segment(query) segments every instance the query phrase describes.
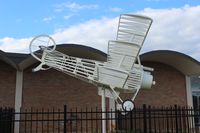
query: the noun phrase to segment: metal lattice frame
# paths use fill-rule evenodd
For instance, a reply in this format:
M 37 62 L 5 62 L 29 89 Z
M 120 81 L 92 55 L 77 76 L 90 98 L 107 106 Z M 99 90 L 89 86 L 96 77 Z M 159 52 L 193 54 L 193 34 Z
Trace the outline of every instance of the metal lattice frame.
M 93 60 L 86 59 L 69 56 L 55 50 L 54 46 L 55 42 L 53 40 L 53 47 L 50 47 L 38 44 L 39 47 L 42 52 L 41 58 L 35 55 L 31 48 L 35 41 L 40 41 L 40 37 L 37 37 L 32 40 L 30 46 L 30 51 L 33 56 L 42 63 L 34 69 L 34 71 L 45 70 L 44 66 L 46 65 L 50 67 L 63 72 L 69 75 L 76 77 L 80 79 L 97 85 L 98 86 L 103 86 L 110 89 L 114 99 L 119 99 L 121 103 L 123 100 L 119 97 L 119 92 L 135 93 L 132 100 L 134 100 L 140 88 L 150 88 L 153 83 L 153 77 L 150 72 L 146 72 L 145 70 L 152 71 L 153 69 L 142 66 L 138 55 L 143 45 L 145 39 L 152 23 L 152 19 L 142 16 L 130 14 L 124 14 L 120 16 L 116 40 L 108 42 L 108 53 L 107 62 L 101 62 Z M 53 39 L 49 36 L 49 41 L 47 41 L 47 45 Z M 138 64 L 135 64 L 136 60 L 138 60 Z

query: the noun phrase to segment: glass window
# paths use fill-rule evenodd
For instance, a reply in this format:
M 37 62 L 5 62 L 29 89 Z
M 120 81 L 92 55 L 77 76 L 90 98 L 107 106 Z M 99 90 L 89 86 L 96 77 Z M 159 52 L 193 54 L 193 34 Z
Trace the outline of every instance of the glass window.
M 194 75 L 196 76 L 192 76 L 190 77 L 191 83 L 192 94 L 193 100 L 193 105 L 194 109 L 200 108 L 200 76 Z M 195 124 L 196 126 L 200 126 L 200 117 L 195 117 Z M 194 113 L 198 113 L 200 112 L 196 112 Z M 199 116 L 199 115 L 200 114 L 196 115 Z
M 191 81 L 191 85 L 192 91 L 195 90 L 193 91 L 197 90 L 196 91 L 199 90 L 200 90 L 200 76 L 192 76 L 190 77 Z

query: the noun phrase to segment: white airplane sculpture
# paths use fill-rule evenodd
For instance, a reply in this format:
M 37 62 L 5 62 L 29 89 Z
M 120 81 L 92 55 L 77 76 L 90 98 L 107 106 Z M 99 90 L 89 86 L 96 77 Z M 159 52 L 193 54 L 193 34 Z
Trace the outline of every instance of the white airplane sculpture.
M 56 46 L 55 41 L 51 37 L 47 35 L 43 35 L 35 37 L 31 42 L 29 48 L 31 55 L 36 59 L 42 63 L 32 71 L 47 70 L 46 65 L 57 70 L 65 73 L 69 75 L 94 84 L 101 87 L 106 88 L 106 93 L 109 93 L 122 108 L 127 111 L 131 111 L 134 107 L 133 101 L 141 88 L 151 88 L 152 84 L 154 84 L 153 77 L 151 74 L 152 68 L 142 66 L 139 57 L 139 53 L 143 45 L 145 39 L 152 23 L 152 19 L 144 16 L 129 14 L 122 14 L 120 16 L 116 40 L 110 41 L 108 43 L 108 52 L 107 61 L 103 62 L 75 57 L 69 56 L 55 50 Z M 132 99 L 124 101 L 122 99 L 119 95 L 121 92 L 128 93 L 133 93 Z M 35 48 L 40 50 L 35 51 Z

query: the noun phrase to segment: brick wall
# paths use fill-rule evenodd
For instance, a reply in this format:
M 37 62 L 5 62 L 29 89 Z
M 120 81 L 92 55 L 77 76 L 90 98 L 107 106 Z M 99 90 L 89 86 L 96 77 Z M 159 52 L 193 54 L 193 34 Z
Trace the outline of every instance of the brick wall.
M 41 71 L 33 73 L 31 70 L 34 66 L 31 67 L 24 71 L 23 97 L 23 108 L 31 108 L 29 107 L 38 108 L 52 108 L 50 107 L 62 108 L 64 104 L 68 105 L 70 107 L 76 107 L 85 108 L 86 106 L 95 108 L 96 106 L 101 107 L 101 97 L 97 95 L 97 87 L 79 80 L 77 79 L 52 69 L 45 71 Z M 154 67 L 155 71 L 153 73 L 156 84 L 152 89 L 148 90 L 140 90 L 135 102 L 137 106 L 144 104 L 152 105 L 157 106 L 167 106 L 176 104 L 181 105 L 186 105 L 187 101 L 186 97 L 186 93 L 185 76 L 181 73 L 175 69 L 165 64 L 157 63 L 151 63 L 145 62 L 147 63 L 142 63 L 146 66 Z M 123 99 L 131 98 L 132 94 L 127 97 L 127 95 Z
M 0 107 L 4 106 L 9 107 L 14 107 L 15 93 L 16 74 L 16 70 L 9 65 L 2 61 L 0 61 Z
M 70 107 L 78 107 L 85 108 L 86 106 L 95 108 L 96 106 L 101 107 L 101 97 L 97 95 L 97 87 L 79 80 L 77 79 L 52 69 L 45 71 L 41 71 L 34 73 L 30 70 L 35 66 L 32 66 L 24 71 L 23 96 L 23 108 L 28 108 L 32 107 L 37 108 L 52 108 L 50 107 L 62 108 L 65 103 Z M 143 104 L 158 106 L 165 106 L 177 104 L 180 105 L 186 105 L 187 101 L 186 97 L 186 93 L 185 76 L 177 70 L 165 64 L 159 63 L 153 63 L 145 62 L 144 65 L 152 67 L 156 70 L 153 73 L 156 84 L 151 90 L 140 90 L 135 102 L 139 106 Z M 14 107 L 15 91 L 16 74 L 16 70 L 9 65 L 4 62 L 0 61 L 0 79 L 0 106 L 9 106 Z M 123 99 L 132 97 L 131 96 L 127 97 Z
M 100 107 L 101 105 L 101 97 L 97 95 L 97 87 L 91 84 L 86 83 L 63 73 L 52 69 L 45 71 L 39 71 L 34 73 L 30 70 L 34 67 L 33 66 L 24 71 L 23 97 L 23 108 L 31 108 L 29 107 L 38 108 L 53 108 L 51 107 L 59 108 L 63 108 L 64 103 L 65 104 L 71 108 L 78 107 L 82 108 L 86 108 L 86 106 L 95 108 L 96 106 Z
M 151 88 L 153 89 L 147 90 L 140 90 L 140 91 L 136 99 L 136 105 L 140 105 L 145 104 L 157 106 L 168 106 L 176 104 L 185 106 L 186 105 L 187 105 L 186 91 L 186 87 L 185 76 L 180 72 L 172 67 L 165 64 L 159 63 L 153 62 L 155 63 L 145 62 L 147 63 L 143 63 L 143 65 L 148 66 L 154 68 L 154 72 L 153 73 L 155 82 L 156 80 L 156 85 Z

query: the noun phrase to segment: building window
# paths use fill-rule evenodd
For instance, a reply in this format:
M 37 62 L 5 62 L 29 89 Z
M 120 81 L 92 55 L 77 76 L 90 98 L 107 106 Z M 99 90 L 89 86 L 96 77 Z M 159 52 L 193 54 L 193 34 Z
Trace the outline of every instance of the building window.
M 192 76 L 190 77 L 191 83 L 192 94 L 193 100 L 193 105 L 194 109 L 200 108 L 200 76 L 194 75 L 196 76 Z M 200 117 L 196 118 L 195 117 L 195 122 L 196 126 L 200 126 Z

